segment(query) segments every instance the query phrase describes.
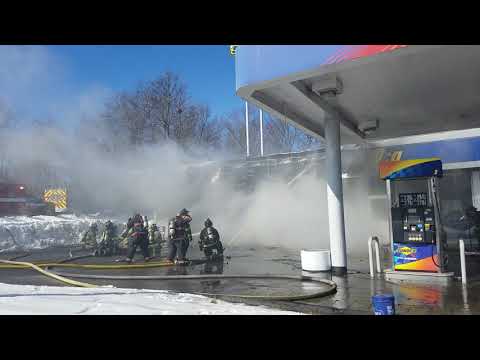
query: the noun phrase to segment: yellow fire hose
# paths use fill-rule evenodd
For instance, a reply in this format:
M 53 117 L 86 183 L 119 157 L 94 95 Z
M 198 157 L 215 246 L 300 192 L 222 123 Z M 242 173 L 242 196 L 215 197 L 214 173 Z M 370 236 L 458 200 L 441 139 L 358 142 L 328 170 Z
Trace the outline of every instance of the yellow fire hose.
M 43 270 L 42 268 L 35 264 L 26 262 L 21 262 L 5 260 L 0 260 L 0 263 L 5 264 L 12 266 L 12 265 L 17 266 L 14 268 L 19 268 L 19 266 L 25 268 L 31 268 L 41 273 L 42 274 L 72 286 L 83 287 L 89 288 L 100 287 L 99 286 L 70 279 L 64 277 L 59 275 L 54 274 L 48 271 Z
M 281 296 L 269 295 L 268 296 L 254 295 L 217 294 L 213 293 L 196 292 L 193 294 L 215 297 L 223 297 L 266 300 L 276 300 L 293 301 L 304 300 L 328 295 L 336 292 L 336 285 L 333 281 L 313 278 L 304 276 L 300 277 L 289 276 L 261 275 L 209 275 L 179 276 L 134 276 L 120 277 L 87 275 L 71 274 L 67 276 L 76 277 L 86 277 L 104 279 L 120 278 L 131 279 L 140 278 L 165 280 L 192 279 L 226 279 L 245 278 L 284 279 L 307 280 L 320 282 L 329 285 L 329 289 L 310 294 L 300 295 L 285 295 Z M 0 263 L 7 265 L 26 268 L 31 268 L 46 276 L 57 280 L 72 286 L 88 288 L 95 288 L 101 286 L 92 284 L 76 281 L 54 273 L 44 270 L 36 264 L 25 262 L 21 262 L 5 260 L 0 260 Z M 63 265 L 68 265 L 66 264 L 58 264 L 54 266 Z M 70 265 L 79 265 L 77 264 L 68 264 Z
M 329 280 L 316 278 L 312 276 L 300 276 L 261 274 L 251 275 L 253 274 L 237 275 L 214 274 L 196 275 L 123 275 L 124 276 L 110 275 L 82 274 L 63 273 L 54 271 L 55 274 L 76 278 L 81 278 L 105 280 L 211 280 L 215 279 L 219 280 L 236 279 L 268 279 L 287 280 L 306 281 L 322 283 L 327 286 L 327 288 L 307 294 L 277 295 L 264 295 L 228 294 L 200 292 L 189 292 L 193 294 L 207 296 L 216 298 L 221 297 L 230 298 L 260 300 L 293 301 L 305 300 L 315 298 L 326 296 L 335 293 L 337 289 L 336 282 Z
M 151 268 L 169 266 L 173 266 L 175 263 L 166 261 L 160 262 L 156 262 L 140 264 L 79 264 L 71 263 L 33 263 L 19 262 L 0 260 L 0 263 L 4 263 L 6 265 L 0 265 L 0 269 L 14 269 L 31 268 L 30 265 L 34 265 L 40 268 L 53 267 L 73 268 L 90 269 L 123 269 L 146 268 Z
M 329 287 L 327 290 L 323 290 L 309 294 L 297 295 L 283 295 L 279 296 L 271 295 L 264 296 L 260 295 L 243 295 L 194 292 L 194 294 L 215 297 L 243 298 L 246 299 L 295 301 L 309 299 L 329 295 L 336 292 L 336 285 L 333 281 L 304 276 L 299 277 L 282 275 L 273 275 L 269 274 L 259 275 L 192 275 L 170 276 L 123 276 L 75 274 L 53 272 L 42 269 L 42 267 L 46 268 L 51 267 L 94 269 L 120 269 L 143 268 L 149 268 L 174 265 L 174 263 L 166 261 L 153 263 L 141 264 L 124 264 L 120 265 L 106 264 L 85 264 L 65 263 L 61 262 L 57 263 L 35 263 L 5 260 L 0 260 L 0 269 L 21 269 L 30 268 L 37 271 L 46 276 L 72 286 L 90 288 L 101 287 L 101 286 L 78 281 L 65 277 L 78 278 L 103 279 L 116 280 L 157 280 L 220 279 L 238 279 L 242 278 L 261 279 L 285 279 L 305 281 L 314 281 L 323 283 Z

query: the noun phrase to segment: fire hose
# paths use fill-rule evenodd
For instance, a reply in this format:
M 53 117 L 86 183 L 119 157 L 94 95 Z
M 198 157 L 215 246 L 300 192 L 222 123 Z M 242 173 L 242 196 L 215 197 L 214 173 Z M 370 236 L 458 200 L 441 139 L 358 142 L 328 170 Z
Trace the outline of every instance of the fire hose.
M 329 295 L 336 292 L 336 284 L 334 281 L 307 276 L 271 275 L 273 274 L 247 275 L 226 275 L 220 274 L 198 275 L 137 275 L 105 275 L 79 274 L 58 272 L 50 270 L 51 274 L 73 278 L 109 280 L 197 280 L 207 280 L 214 279 L 218 280 L 235 279 L 272 279 L 306 281 L 322 283 L 329 287 L 309 294 L 295 295 L 249 295 L 227 294 L 199 292 L 190 292 L 193 294 L 214 297 L 222 297 L 264 300 L 291 301 L 305 300 Z
M 76 280 L 68 279 L 64 277 L 45 270 L 35 264 L 27 262 L 23 262 L 4 260 L 0 260 L 0 263 L 24 267 L 33 269 L 48 277 L 52 278 L 72 286 L 91 288 L 94 287 L 99 287 L 96 285 L 90 284 L 77 281 Z
M 0 262 L 6 265 L 0 265 L 0 269 L 20 269 L 31 268 L 30 263 L 40 268 L 57 267 L 71 268 L 92 269 L 124 269 L 147 268 L 151 268 L 169 266 L 173 266 L 175 263 L 167 261 L 147 263 L 141 264 L 88 264 L 66 263 L 59 262 L 55 263 L 50 262 L 40 263 L 34 263 L 20 262 L 5 260 L 0 260 Z
M 169 261 L 141 264 L 127 264 L 123 265 L 113 264 L 85 264 L 67 263 L 71 261 L 82 258 L 91 257 L 92 255 L 73 257 L 57 262 L 36 263 L 17 261 L 12 260 L 17 259 L 31 255 L 28 253 L 16 257 L 10 260 L 0 260 L 0 269 L 25 269 L 30 268 L 46 276 L 71 286 L 90 288 L 100 287 L 98 285 L 72 280 L 76 278 L 110 280 L 181 280 L 234 279 L 277 279 L 318 282 L 328 286 L 327 290 L 323 289 L 314 293 L 298 295 L 248 295 L 226 294 L 199 292 L 194 292 L 194 294 L 212 297 L 222 297 L 263 300 L 292 301 L 305 300 L 329 295 L 336 292 L 336 283 L 330 280 L 321 279 L 317 279 L 313 277 L 263 274 L 264 275 L 225 275 L 221 274 L 201 275 L 137 276 L 94 275 L 84 274 L 63 273 L 53 271 L 48 268 L 69 268 L 92 269 L 126 269 L 151 268 L 175 265 Z M 16 246 L 14 235 L 7 229 Z M 192 234 L 194 236 L 199 234 Z
M 48 277 L 55 279 L 68 285 L 87 288 L 100 287 L 98 285 L 72 280 L 76 278 L 110 280 L 202 280 L 215 279 L 219 280 L 230 279 L 277 279 L 318 282 L 326 285 L 329 287 L 309 294 L 293 295 L 247 295 L 195 292 L 192 294 L 207 296 L 216 298 L 218 297 L 244 299 L 292 301 L 305 300 L 329 295 L 336 292 L 336 283 L 330 280 L 318 279 L 313 277 L 263 274 L 264 275 L 225 275 L 221 274 L 201 275 L 177 275 L 163 276 L 151 275 L 153 276 L 143 275 L 136 276 L 128 275 L 103 275 L 83 274 L 65 273 L 54 271 L 50 268 L 58 267 L 69 268 L 98 269 L 123 269 L 155 267 L 173 265 L 169 262 L 162 262 L 146 264 L 115 265 L 105 264 L 81 264 L 67 263 L 68 261 L 91 256 L 82 256 L 68 259 L 55 263 L 43 263 L 36 264 L 28 262 L 22 262 L 7 260 L 0 260 L 0 268 L 20 269 L 29 268 L 35 270 Z

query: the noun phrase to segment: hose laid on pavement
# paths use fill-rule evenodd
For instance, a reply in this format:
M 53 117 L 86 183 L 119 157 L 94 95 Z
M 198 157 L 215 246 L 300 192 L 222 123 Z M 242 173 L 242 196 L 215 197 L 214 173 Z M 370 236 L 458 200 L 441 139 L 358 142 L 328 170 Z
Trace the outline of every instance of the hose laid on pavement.
M 31 268 L 31 266 L 25 264 L 33 264 L 38 267 L 44 268 L 51 267 L 78 268 L 85 269 L 122 269 L 145 268 L 151 268 L 168 266 L 172 266 L 175 264 L 172 262 L 161 262 L 138 264 L 123 264 L 119 265 L 111 264 L 87 264 L 65 263 L 60 262 L 56 263 L 28 263 L 12 262 L 8 263 L 4 261 L 0 261 L 0 263 L 4 263 L 6 265 L 0 265 L 0 269 L 14 269 Z
M 273 275 L 269 274 L 255 275 L 225 275 L 221 274 L 199 275 L 151 275 L 140 275 L 136 276 L 128 275 L 105 275 L 83 274 L 79 274 L 58 272 L 50 270 L 54 274 L 71 278 L 95 279 L 108 280 L 169 280 L 222 279 L 282 279 L 319 282 L 330 286 L 327 290 L 318 291 L 310 294 L 298 295 L 282 295 L 278 296 L 272 295 L 243 295 L 197 292 L 188 292 L 193 294 L 214 297 L 222 297 L 266 300 L 290 301 L 305 300 L 325 296 L 336 292 L 336 283 L 330 280 L 322 279 L 306 276 Z
M 5 260 L 0 260 L 0 263 L 10 265 L 17 265 L 25 267 L 30 268 L 39 272 L 44 275 L 73 286 L 91 288 L 98 287 L 98 285 L 88 284 L 90 283 L 85 283 L 74 280 L 68 279 L 64 277 L 42 269 L 42 268 L 32 263 L 26 262 L 21 262 Z
M 243 295 L 195 292 L 192 294 L 214 297 L 224 297 L 248 299 L 290 301 L 305 300 L 325 296 L 336 292 L 336 285 L 334 281 L 303 276 L 299 277 L 284 275 L 272 275 L 268 274 L 262 275 L 221 275 L 217 274 L 207 275 L 182 275 L 160 276 L 126 276 L 104 275 L 75 274 L 71 273 L 64 273 L 44 270 L 39 265 L 31 263 L 5 260 L 0 260 L 0 263 L 16 269 L 23 268 L 31 268 L 39 272 L 44 275 L 52 278 L 72 286 L 90 288 L 99 287 L 99 285 L 81 282 L 71 279 L 78 278 L 120 280 L 178 280 L 209 279 L 283 279 L 320 282 L 329 285 L 329 289 L 303 295 L 284 295 L 278 296 L 270 295 L 266 296 L 258 295 Z M 42 264 L 47 269 L 50 267 L 67 267 L 67 265 L 74 265 L 76 267 L 81 264 L 68 264 L 60 262 L 55 264 Z M 131 266 L 126 265 L 129 269 Z
M 224 275 L 220 274 L 200 275 L 172 275 L 168 276 L 146 275 L 133 276 L 129 275 L 122 276 L 116 275 L 97 275 L 65 273 L 53 271 L 48 269 L 53 267 L 95 269 L 123 269 L 156 267 L 174 265 L 170 262 L 164 262 L 141 264 L 109 265 L 87 264 L 75 264 L 66 262 L 82 258 L 89 257 L 92 255 L 87 255 L 63 260 L 56 263 L 43 263 L 38 264 L 6 260 L 0 260 L 0 268 L 20 269 L 25 268 L 31 268 L 46 276 L 50 277 L 72 286 L 91 288 L 100 287 L 97 285 L 81 282 L 71 279 L 78 278 L 112 280 L 178 280 L 207 279 L 281 279 L 322 282 L 330 287 L 326 290 L 319 291 L 310 294 L 298 295 L 241 295 L 198 292 L 194 292 L 194 294 L 212 297 L 222 297 L 246 299 L 286 301 L 292 301 L 305 300 L 325 296 L 336 292 L 336 283 L 330 280 L 320 279 L 305 276 L 273 275 L 269 274 L 259 275 Z

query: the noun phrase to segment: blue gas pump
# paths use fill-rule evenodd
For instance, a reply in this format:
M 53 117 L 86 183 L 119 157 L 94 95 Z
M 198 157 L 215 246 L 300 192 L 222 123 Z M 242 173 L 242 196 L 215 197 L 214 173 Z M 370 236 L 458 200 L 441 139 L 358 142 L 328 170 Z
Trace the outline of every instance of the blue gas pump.
M 392 256 L 392 270 L 399 271 L 433 272 L 440 273 L 445 272 L 445 268 L 447 259 L 444 250 L 440 212 L 438 181 L 443 175 L 442 163 L 439 158 L 390 161 L 382 161 L 379 165 L 380 177 L 386 181 L 388 203 L 390 210 L 389 217 L 390 237 Z

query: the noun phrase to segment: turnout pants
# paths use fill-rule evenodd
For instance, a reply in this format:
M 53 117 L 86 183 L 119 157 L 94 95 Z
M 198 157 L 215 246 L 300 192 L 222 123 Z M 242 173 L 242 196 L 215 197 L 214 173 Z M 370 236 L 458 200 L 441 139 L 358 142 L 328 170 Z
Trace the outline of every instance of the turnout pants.
M 182 254 L 184 259 L 186 259 L 186 255 L 190 244 L 190 242 L 188 238 L 184 239 L 183 253 Z
M 176 257 L 181 261 L 185 260 L 185 254 L 186 252 L 185 247 L 185 243 L 187 240 L 183 238 L 179 238 L 181 239 L 173 239 L 169 241 L 169 245 L 168 260 L 173 261 Z
M 136 252 L 136 250 L 138 246 L 141 248 L 142 254 L 144 258 L 149 258 L 148 240 L 147 236 L 137 236 L 133 237 L 129 237 L 129 244 L 127 257 L 132 260 Z
M 213 255 L 213 250 L 216 250 L 216 255 L 223 255 L 223 247 L 220 241 L 219 241 L 214 244 L 207 246 L 204 249 L 204 253 L 206 257 L 209 257 Z

